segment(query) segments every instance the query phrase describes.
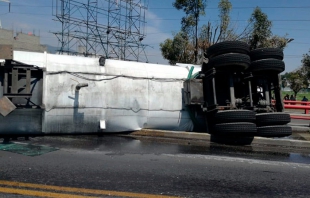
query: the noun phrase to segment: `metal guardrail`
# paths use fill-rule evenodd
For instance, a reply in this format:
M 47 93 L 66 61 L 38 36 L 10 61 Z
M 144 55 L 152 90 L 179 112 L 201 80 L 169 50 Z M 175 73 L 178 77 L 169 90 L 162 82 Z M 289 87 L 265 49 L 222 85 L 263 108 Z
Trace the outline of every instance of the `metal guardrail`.
M 283 100 L 285 110 L 286 109 L 295 109 L 304 110 L 304 114 L 296 115 L 290 115 L 291 118 L 294 119 L 310 120 L 310 116 L 309 112 L 310 108 L 310 102 L 300 101 Z M 275 105 L 275 100 L 272 100 L 272 104 Z
M 310 102 L 299 101 L 295 101 L 285 100 L 283 101 L 284 105 L 284 108 L 289 109 L 301 109 L 305 110 L 305 114 L 309 114 L 310 106 Z

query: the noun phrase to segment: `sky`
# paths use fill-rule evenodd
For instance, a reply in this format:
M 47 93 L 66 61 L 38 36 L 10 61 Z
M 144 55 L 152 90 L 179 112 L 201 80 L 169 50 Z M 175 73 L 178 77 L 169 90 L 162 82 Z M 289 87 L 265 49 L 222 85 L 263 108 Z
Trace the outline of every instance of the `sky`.
M 268 15 L 268 19 L 273 22 L 272 30 L 273 34 L 281 36 L 287 35 L 287 37 L 295 39 L 284 49 L 284 59 L 286 66 L 286 72 L 290 72 L 300 67 L 301 63 L 302 55 L 309 52 L 310 46 L 310 1 L 306 0 L 239 0 L 229 0 L 232 4 L 231 16 L 232 26 L 241 32 L 247 24 L 253 10 L 258 6 Z M 60 31 L 60 23 L 55 21 L 54 10 L 56 0 L 10 0 L 11 4 L 9 12 L 9 4 L 0 0 L 0 17 L 2 28 L 26 33 L 33 32 L 41 37 L 41 43 L 59 47 L 58 41 L 52 32 L 56 32 Z M 172 38 L 173 33 L 180 31 L 181 24 L 180 23 L 181 19 L 184 15 L 184 13 L 175 9 L 172 5 L 175 0 L 145 0 L 145 4 L 148 8 L 146 12 L 146 37 L 143 41 L 143 43 L 150 46 L 145 49 L 150 63 L 168 64 L 168 61 L 162 58 L 159 46 L 166 38 Z M 218 4 L 219 0 L 207 0 L 206 15 L 200 18 L 199 26 L 201 26 L 209 21 L 216 26 L 219 22 Z

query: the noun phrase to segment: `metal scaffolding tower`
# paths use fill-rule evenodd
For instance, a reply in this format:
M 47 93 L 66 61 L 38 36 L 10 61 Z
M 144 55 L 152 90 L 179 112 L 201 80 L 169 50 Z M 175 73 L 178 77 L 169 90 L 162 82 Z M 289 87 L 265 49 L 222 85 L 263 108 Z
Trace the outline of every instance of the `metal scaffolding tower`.
M 59 52 L 62 54 L 80 54 L 86 56 L 102 56 L 113 59 L 139 61 L 148 61 L 146 56 L 145 49 L 147 45 L 142 44 L 142 40 L 146 37 L 145 26 L 146 24 L 145 15 L 147 8 L 144 0 L 55 0 L 55 5 L 53 9 L 54 16 L 61 24 L 61 32 L 54 32 L 61 46 Z

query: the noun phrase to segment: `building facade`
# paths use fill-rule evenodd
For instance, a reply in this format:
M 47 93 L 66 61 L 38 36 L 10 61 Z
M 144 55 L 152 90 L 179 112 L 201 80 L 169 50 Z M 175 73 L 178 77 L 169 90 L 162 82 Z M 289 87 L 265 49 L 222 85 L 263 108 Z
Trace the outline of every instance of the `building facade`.
M 8 30 L 0 28 L 0 45 L 12 45 L 13 50 L 23 51 L 36 52 L 42 52 L 47 51 L 47 47 L 43 45 L 40 44 L 40 37 L 35 35 L 31 33 L 26 34 L 21 32 L 15 34 L 13 30 Z

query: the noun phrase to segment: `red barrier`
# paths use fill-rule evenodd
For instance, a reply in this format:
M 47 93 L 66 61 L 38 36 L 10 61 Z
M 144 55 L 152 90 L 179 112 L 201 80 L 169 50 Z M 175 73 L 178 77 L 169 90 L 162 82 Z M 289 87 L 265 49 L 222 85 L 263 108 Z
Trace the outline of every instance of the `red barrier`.
M 283 101 L 284 105 L 284 108 L 289 109 L 300 109 L 305 110 L 305 114 L 309 114 L 310 106 L 310 102 L 299 101 L 295 101 L 285 100 Z M 301 115 L 291 115 L 290 117 L 293 119 L 297 119 L 310 120 L 310 116 L 303 116 L 303 114 L 299 114 Z M 272 104 L 275 105 L 275 100 L 272 100 Z
M 305 110 L 305 114 L 308 114 L 310 109 L 310 106 L 308 105 L 295 105 L 285 104 L 284 107 L 286 109 L 301 109 Z
M 299 101 L 295 101 L 285 100 L 282 102 L 285 104 L 299 104 L 306 105 L 310 105 L 310 102 Z
M 305 110 L 305 114 L 309 114 L 310 106 L 310 102 L 301 101 L 297 101 L 283 100 L 284 106 L 284 108 L 289 109 L 303 109 Z M 275 105 L 275 100 L 272 100 L 272 105 Z
M 310 104 L 310 102 L 300 101 L 296 101 L 284 100 L 283 103 L 284 103 L 284 107 L 288 109 L 303 109 L 305 110 L 305 114 L 309 114 Z M 296 104 L 300 104 L 301 105 L 296 105 Z
M 310 117 L 308 116 L 301 116 L 303 115 L 299 116 L 295 115 L 290 115 L 291 119 L 297 119 L 306 120 L 310 120 Z

